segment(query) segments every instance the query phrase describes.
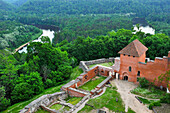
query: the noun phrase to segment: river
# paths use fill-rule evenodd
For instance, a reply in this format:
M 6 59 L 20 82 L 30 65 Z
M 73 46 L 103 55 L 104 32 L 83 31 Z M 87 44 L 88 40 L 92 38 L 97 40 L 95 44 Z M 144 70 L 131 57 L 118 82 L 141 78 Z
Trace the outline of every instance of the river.
M 40 42 L 42 40 L 40 38 L 43 36 L 48 36 L 49 37 L 51 42 L 52 42 L 52 40 L 54 37 L 54 31 L 49 29 L 48 30 L 44 29 L 40 29 L 44 32 L 43 33 L 38 39 L 32 41 L 35 42 Z M 20 50 L 17 52 L 21 53 L 23 52 L 27 53 L 27 47 L 28 46 L 24 47 Z
M 155 33 L 155 29 L 154 29 L 150 26 L 149 25 L 145 18 L 142 18 L 136 17 L 132 19 L 132 23 L 134 27 L 134 30 L 136 30 L 136 33 L 138 31 L 140 30 L 145 33 L 147 34 L 148 33 L 154 35 Z M 138 29 L 136 26 L 136 24 L 139 24 L 140 26 L 139 30 Z
M 135 24 L 134 26 L 134 30 L 136 30 L 136 32 L 139 31 L 140 30 L 145 33 L 147 34 L 148 33 L 154 35 L 155 33 L 155 29 L 154 29 L 148 25 L 149 26 L 140 26 L 139 30 L 138 29 Z

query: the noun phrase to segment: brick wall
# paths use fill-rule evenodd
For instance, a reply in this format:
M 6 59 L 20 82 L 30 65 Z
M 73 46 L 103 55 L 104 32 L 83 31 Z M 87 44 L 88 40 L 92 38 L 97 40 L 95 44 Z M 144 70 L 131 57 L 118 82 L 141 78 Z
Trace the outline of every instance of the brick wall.
M 79 97 L 83 97 L 87 95 L 88 95 L 88 94 L 82 91 L 76 89 L 70 88 L 68 88 L 68 95 L 70 96 Z
M 124 79 L 125 76 L 128 76 L 128 81 L 136 83 L 138 83 L 137 81 L 137 77 L 144 77 L 151 82 L 155 81 L 155 85 L 159 86 L 162 85 L 162 86 L 166 87 L 166 84 L 163 82 L 161 85 L 158 81 L 158 77 L 162 74 L 166 73 L 166 71 L 170 70 L 169 62 L 169 58 L 167 57 L 162 58 L 156 57 L 154 61 L 152 60 L 148 61 L 150 62 L 145 63 L 145 53 L 139 57 L 130 56 L 121 54 L 120 57 L 120 68 L 119 72 L 120 76 L 120 79 Z M 170 52 L 169 51 L 168 56 L 170 56 Z M 130 72 L 129 67 L 131 67 L 131 71 Z M 137 74 L 140 73 L 140 75 Z M 117 71 L 116 69 L 115 71 Z M 155 80 L 156 78 L 156 82 Z
M 159 58 L 155 58 L 155 61 L 148 62 L 145 64 L 138 64 L 138 70 L 139 70 L 141 74 L 140 73 L 140 77 L 144 77 L 151 82 L 154 82 L 152 81 L 156 80 L 155 83 L 155 85 L 159 86 L 161 85 L 165 87 L 166 87 L 166 84 L 164 83 L 160 84 L 158 81 L 158 77 L 162 74 L 166 73 L 166 72 L 168 69 L 168 64 L 167 66 L 168 62 L 168 58 L 161 58 L 163 59 Z

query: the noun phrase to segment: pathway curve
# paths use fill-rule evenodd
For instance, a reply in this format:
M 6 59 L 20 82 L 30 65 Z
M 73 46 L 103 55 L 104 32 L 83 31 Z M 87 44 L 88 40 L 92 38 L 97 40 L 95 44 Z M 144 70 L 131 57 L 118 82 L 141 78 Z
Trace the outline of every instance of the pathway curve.
M 131 90 L 137 87 L 138 86 L 134 84 L 134 83 L 126 81 L 120 80 L 114 80 L 110 83 L 113 84 L 115 84 L 118 90 L 117 90 L 120 94 L 123 101 L 125 105 L 125 112 L 129 111 L 128 110 L 128 106 L 129 107 L 134 111 L 137 113 L 152 113 L 152 110 L 149 110 L 145 105 L 141 103 L 136 99 L 134 94 L 130 93 Z

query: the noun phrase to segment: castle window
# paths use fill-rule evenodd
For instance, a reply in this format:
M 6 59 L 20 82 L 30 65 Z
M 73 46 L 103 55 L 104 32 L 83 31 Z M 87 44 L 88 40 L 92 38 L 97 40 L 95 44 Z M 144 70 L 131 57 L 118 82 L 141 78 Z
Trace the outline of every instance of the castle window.
M 140 71 L 138 71 L 137 76 L 140 76 Z
M 127 56 L 130 57 L 130 55 Z
M 124 54 L 123 54 L 124 56 L 126 55 Z
M 87 79 L 87 77 L 89 76 L 85 75 L 85 79 Z
M 132 57 L 135 58 L 135 56 Z
M 132 70 L 130 65 L 129 70 L 130 73 Z
M 97 73 L 97 70 L 93 71 L 96 73 Z
M 101 70 L 102 73 L 105 73 L 103 72 L 105 71 Z

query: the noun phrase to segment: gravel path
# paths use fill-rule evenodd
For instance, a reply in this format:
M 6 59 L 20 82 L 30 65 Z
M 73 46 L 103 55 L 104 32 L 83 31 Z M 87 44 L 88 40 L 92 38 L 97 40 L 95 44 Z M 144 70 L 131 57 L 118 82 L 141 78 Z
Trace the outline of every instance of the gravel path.
M 118 90 L 117 90 L 120 94 L 123 101 L 125 105 L 125 112 L 129 111 L 128 110 L 128 106 L 129 107 L 134 111 L 137 113 L 152 113 L 152 110 L 149 110 L 146 106 L 141 103 L 136 99 L 134 94 L 130 93 L 131 90 L 137 87 L 137 85 L 136 85 L 131 82 L 120 80 L 114 80 L 110 83 L 114 85 L 115 84 Z

